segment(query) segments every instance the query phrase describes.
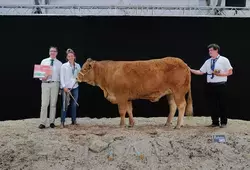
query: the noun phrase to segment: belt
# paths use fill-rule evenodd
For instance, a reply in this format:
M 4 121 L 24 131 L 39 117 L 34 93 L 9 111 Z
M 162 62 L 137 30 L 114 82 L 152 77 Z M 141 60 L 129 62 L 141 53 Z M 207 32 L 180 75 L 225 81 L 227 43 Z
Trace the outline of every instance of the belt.
M 219 85 L 226 84 L 226 82 L 208 82 L 208 84 L 215 85 Z
M 41 83 L 52 83 L 57 82 L 59 81 L 44 81 Z

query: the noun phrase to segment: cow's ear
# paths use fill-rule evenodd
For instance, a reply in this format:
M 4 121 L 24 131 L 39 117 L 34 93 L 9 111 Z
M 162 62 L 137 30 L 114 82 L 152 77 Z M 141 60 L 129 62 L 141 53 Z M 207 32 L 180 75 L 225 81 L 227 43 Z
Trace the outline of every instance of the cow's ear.
M 94 64 L 96 63 L 92 60 L 93 61 L 89 63 L 89 69 L 92 69 Z
M 91 62 L 92 60 L 93 59 L 89 58 L 88 57 L 87 62 Z

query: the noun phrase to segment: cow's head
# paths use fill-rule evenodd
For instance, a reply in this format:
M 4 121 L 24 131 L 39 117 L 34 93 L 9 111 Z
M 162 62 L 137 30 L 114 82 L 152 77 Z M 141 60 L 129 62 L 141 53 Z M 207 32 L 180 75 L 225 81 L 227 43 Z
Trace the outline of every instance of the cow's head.
M 83 65 L 80 71 L 77 76 L 77 81 L 80 82 L 85 82 L 92 85 L 95 85 L 95 80 L 94 82 L 95 78 L 94 70 L 93 68 L 96 61 L 91 59 L 92 58 L 88 58 L 84 64 Z

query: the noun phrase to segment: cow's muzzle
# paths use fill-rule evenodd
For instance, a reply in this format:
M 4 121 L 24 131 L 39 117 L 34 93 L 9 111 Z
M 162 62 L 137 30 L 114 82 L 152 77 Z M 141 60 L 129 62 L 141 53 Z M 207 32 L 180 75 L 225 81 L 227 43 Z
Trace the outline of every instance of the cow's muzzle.
M 82 82 L 80 78 L 77 76 L 76 81 L 80 83 L 81 82 Z M 83 76 L 85 75 L 80 71 L 79 73 Z
M 77 76 L 76 81 L 80 83 L 81 81 Z

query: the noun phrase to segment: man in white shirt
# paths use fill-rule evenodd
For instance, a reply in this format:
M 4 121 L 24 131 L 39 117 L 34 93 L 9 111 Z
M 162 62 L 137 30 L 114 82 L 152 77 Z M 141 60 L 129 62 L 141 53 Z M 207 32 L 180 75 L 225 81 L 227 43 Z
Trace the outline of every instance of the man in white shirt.
M 209 52 L 209 54 L 211 58 L 207 59 L 200 69 L 201 70 L 198 70 L 190 69 L 192 73 L 198 75 L 202 75 L 207 74 L 207 87 L 209 98 L 210 107 L 212 110 L 212 116 L 211 114 L 212 122 L 211 127 L 215 127 L 217 126 L 224 127 L 227 125 L 226 100 L 227 99 L 226 94 L 226 87 L 227 77 L 233 74 L 233 69 L 229 61 L 226 57 L 220 55 L 219 53 L 220 47 L 216 44 L 211 44 L 208 46 Z M 220 117 L 220 121 L 219 123 L 219 119 Z
M 63 63 L 56 58 L 58 51 L 56 47 L 50 47 L 49 52 L 50 57 L 46 58 L 42 60 L 41 65 L 48 65 L 52 66 L 52 72 L 50 75 L 46 75 L 46 77 L 41 79 L 42 83 L 41 86 L 42 92 L 41 97 L 42 95 L 41 102 L 41 106 L 40 119 L 41 123 L 39 126 L 40 130 L 41 129 L 45 128 L 47 117 L 47 109 L 49 104 L 50 106 L 50 117 L 49 121 L 50 123 L 50 127 L 53 128 L 55 127 L 54 121 L 55 121 L 56 110 L 56 106 L 59 92 L 60 78 L 60 69 Z

